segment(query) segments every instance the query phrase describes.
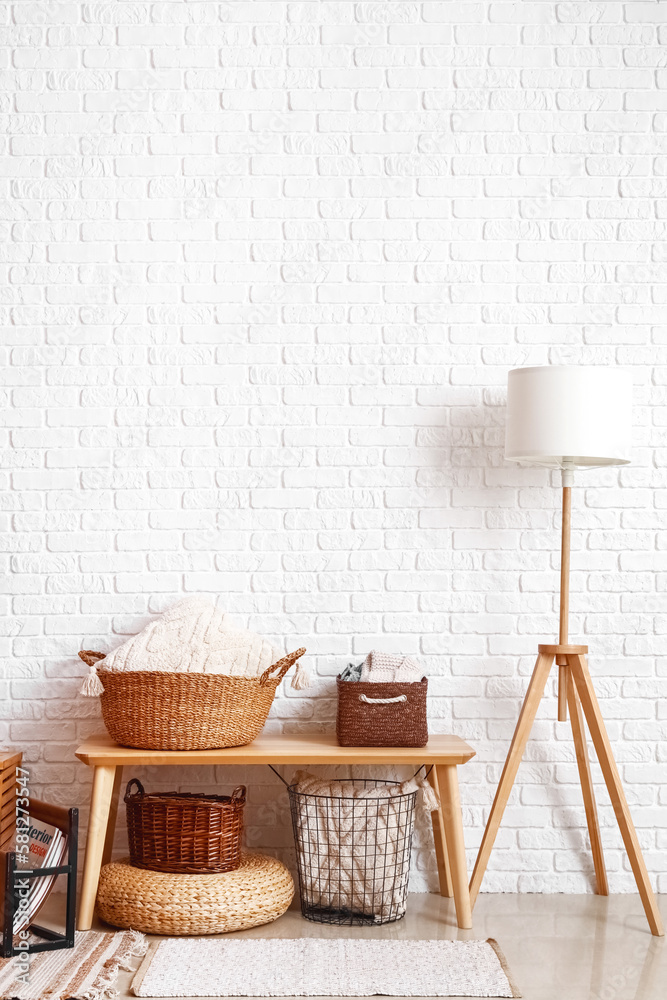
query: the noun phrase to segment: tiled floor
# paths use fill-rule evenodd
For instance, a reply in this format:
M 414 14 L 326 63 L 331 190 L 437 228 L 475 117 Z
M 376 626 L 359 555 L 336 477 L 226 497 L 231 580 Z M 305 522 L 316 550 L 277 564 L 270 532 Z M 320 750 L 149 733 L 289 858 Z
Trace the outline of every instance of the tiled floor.
M 459 931 L 455 924 L 453 902 L 435 895 L 411 894 L 405 919 L 379 928 L 340 928 L 303 921 L 298 909 L 292 909 L 277 922 L 241 934 L 256 937 L 283 937 L 344 935 L 365 937 L 437 939 L 450 938 L 496 938 L 506 957 L 511 973 L 525 1000 L 667 1000 L 667 940 L 651 936 L 637 895 L 616 896 L 480 894 L 474 914 L 474 931 Z M 122 972 L 119 979 L 120 999 L 130 998 L 131 973 Z M 667 895 L 660 898 L 661 913 L 667 925 Z

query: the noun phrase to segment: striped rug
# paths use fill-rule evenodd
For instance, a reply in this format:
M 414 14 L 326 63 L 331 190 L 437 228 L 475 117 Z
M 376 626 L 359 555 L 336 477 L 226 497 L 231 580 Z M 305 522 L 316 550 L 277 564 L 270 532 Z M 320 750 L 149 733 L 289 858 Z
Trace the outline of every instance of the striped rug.
M 17 998 L 21 1000 L 66 1000 L 71 997 L 85 997 L 89 1000 L 99 1000 L 112 994 L 119 968 L 127 967 L 132 957 L 144 954 L 146 946 L 144 936 L 134 931 L 110 932 L 85 931 L 76 933 L 74 948 L 34 954 L 30 956 L 29 971 L 24 975 L 17 958 L 0 960 L 0 999 Z

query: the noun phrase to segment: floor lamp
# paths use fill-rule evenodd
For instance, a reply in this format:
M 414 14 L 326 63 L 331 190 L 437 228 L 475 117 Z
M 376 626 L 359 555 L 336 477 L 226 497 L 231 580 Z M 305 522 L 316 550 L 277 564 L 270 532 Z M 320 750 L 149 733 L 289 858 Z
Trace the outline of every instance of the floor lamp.
M 597 893 L 609 894 L 587 748 L 584 718 L 587 723 L 652 934 L 663 936 L 662 923 L 587 665 L 588 646 L 568 643 L 571 489 L 576 466 L 585 468 L 624 465 L 630 461 L 632 381 L 629 373 L 623 369 L 587 366 L 548 366 L 515 369 L 509 372 L 505 456 L 508 460 L 562 470 L 562 524 L 560 586 L 560 622 L 558 644 L 538 646 L 538 655 L 495 796 L 470 883 L 471 906 L 475 902 L 540 701 L 554 660 L 558 666 L 558 721 L 566 721 L 569 714 L 594 864 Z

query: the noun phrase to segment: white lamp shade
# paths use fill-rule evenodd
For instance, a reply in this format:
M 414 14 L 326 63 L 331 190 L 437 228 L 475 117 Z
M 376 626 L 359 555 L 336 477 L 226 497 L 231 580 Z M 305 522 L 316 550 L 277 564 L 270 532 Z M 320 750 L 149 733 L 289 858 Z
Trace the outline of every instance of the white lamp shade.
M 629 464 L 631 451 L 632 383 L 630 372 L 621 368 L 589 366 L 546 366 L 513 369 L 509 372 L 506 429 L 505 456 L 507 460 L 555 468 L 606 466 Z

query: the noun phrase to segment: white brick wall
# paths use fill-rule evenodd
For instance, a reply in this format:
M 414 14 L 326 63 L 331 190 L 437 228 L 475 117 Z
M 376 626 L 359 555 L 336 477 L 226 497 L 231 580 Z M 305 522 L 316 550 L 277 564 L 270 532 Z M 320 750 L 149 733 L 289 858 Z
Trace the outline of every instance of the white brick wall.
M 633 367 L 636 385 L 636 464 L 627 470 L 581 474 L 574 507 L 572 634 L 592 644 L 592 668 L 650 870 L 667 892 L 666 611 L 666 421 L 667 2 L 225 2 L 67 2 L 22 0 L 0 8 L 2 289 L 0 303 L 6 359 L 3 405 L 3 694 L 0 738 L 26 747 L 37 788 L 61 803 L 86 802 L 89 774 L 72 758 L 76 741 L 100 727 L 97 704 L 80 700 L 78 648 L 110 648 L 184 593 L 215 593 L 244 623 L 293 647 L 304 642 L 319 676 L 310 693 L 281 692 L 272 714 L 272 731 L 331 728 L 335 673 L 375 645 L 420 656 L 431 679 L 431 729 L 458 732 L 479 749 L 461 779 L 471 863 L 539 641 L 555 636 L 559 494 L 546 472 L 508 467 L 501 452 L 506 369 L 527 363 L 616 363 Z M 487 890 L 587 891 L 592 873 L 568 727 L 556 726 L 554 699 L 544 705 L 485 881 Z M 265 770 L 216 776 L 203 769 L 198 782 L 250 781 L 249 841 L 288 856 L 291 837 L 281 785 Z M 606 796 L 601 790 L 603 832 L 613 891 L 634 886 Z M 413 888 L 436 887 L 427 828 L 421 823 Z M 144 775 L 151 785 L 185 783 L 181 773 Z

